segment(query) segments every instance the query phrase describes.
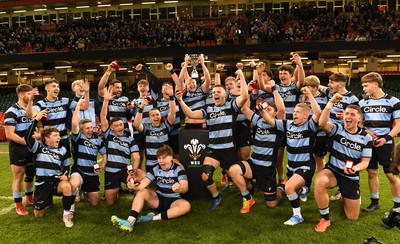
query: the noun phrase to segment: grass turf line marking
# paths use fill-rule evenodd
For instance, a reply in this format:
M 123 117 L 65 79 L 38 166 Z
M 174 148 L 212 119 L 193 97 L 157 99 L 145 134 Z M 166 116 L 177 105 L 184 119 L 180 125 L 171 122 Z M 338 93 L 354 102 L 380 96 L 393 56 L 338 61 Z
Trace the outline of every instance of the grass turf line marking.
M 9 213 L 10 212 L 14 209 L 15 209 L 15 204 L 13 204 L 8 207 L 4 208 L 0 210 L 0 215 L 4 215 Z

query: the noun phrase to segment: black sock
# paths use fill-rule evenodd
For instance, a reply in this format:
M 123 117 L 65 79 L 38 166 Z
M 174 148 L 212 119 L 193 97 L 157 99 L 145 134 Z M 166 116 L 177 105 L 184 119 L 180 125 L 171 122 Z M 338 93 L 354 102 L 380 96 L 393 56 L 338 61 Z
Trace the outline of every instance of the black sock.
M 320 214 L 321 218 L 326 219 L 324 220 L 328 220 L 330 219 L 329 214 L 329 208 L 323 208 L 325 209 L 320 209 Z
M 64 196 L 62 197 L 63 209 L 66 211 L 70 211 L 71 207 L 71 206 L 74 202 L 75 198 L 72 196 Z
M 378 199 L 374 198 L 371 198 L 371 203 L 376 205 L 379 204 L 379 197 Z
M 133 210 L 131 210 L 129 216 L 131 216 L 135 218 L 136 220 L 139 214 L 137 211 Z
M 218 195 L 214 197 L 211 198 L 216 199 L 220 197 L 220 196 L 219 192 Z
M 168 218 L 167 211 L 163 211 L 162 213 L 161 211 L 161 219 L 163 220 L 167 220 Z
M 247 200 L 250 200 L 252 196 L 251 195 L 250 193 L 247 194 L 242 196 Z
M 250 182 L 251 186 L 248 190 L 250 194 L 250 195 L 254 195 L 255 191 L 255 187 L 253 182 L 251 180 Z

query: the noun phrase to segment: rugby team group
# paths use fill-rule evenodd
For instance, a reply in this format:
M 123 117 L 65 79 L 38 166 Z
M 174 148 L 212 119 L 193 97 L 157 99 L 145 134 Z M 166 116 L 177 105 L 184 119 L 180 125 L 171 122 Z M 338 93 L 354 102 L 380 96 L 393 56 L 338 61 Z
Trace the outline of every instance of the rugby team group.
M 318 76 L 306 76 L 300 56 L 296 53 L 291 53 L 292 65 L 283 65 L 278 68 L 279 80 L 275 81 L 263 62 L 249 64 L 253 71 L 248 83 L 243 72 L 244 65 L 238 62 L 235 77 L 229 75 L 222 84 L 223 64 L 217 64 L 214 73 L 209 72 L 202 54 L 197 58 L 203 72 L 201 79 L 197 79 L 187 71 L 192 59 L 186 54 L 179 73 L 175 73 L 173 65 L 168 63 L 164 68 L 169 71 L 173 82 L 162 82 L 145 66 L 139 63 L 135 68 L 137 72 L 146 72 L 147 78 L 137 82 L 138 97 L 132 100 L 123 95 L 122 81 L 109 78 L 120 67 L 116 61 L 110 63 L 98 84 L 98 100 L 90 99 L 90 84 L 88 80 L 76 80 L 71 84 L 75 98 L 59 97 L 60 85 L 56 79 L 45 80 L 46 97 L 34 103 L 39 91 L 26 84 L 21 84 L 15 89 L 19 100 L 8 109 L 5 115 L 6 136 L 9 140 L 9 155 L 13 179 L 12 190 L 17 214 L 23 216 L 30 215 L 23 205 L 22 182 L 24 175 L 25 204 L 34 206 L 34 215 L 40 218 L 53 204 L 53 195 L 62 196 L 63 218 L 66 227 L 72 227 L 76 201 L 79 197 L 79 191 L 87 194 L 90 204 L 98 205 L 100 188 L 99 173 L 104 170 L 104 197 L 107 205 L 115 204 L 122 183 L 136 193 L 127 219 L 112 216 L 111 221 L 120 230 L 131 232 L 136 223 L 174 218 L 187 214 L 192 205 L 180 195 L 188 191 L 188 180 L 184 167 L 179 161 L 179 133 L 183 123 L 186 130 L 208 128 L 209 142 L 200 177 L 212 196 L 210 209 L 215 212 L 223 202 L 213 178 L 216 168 L 221 167 L 223 183 L 236 185 L 243 199 L 242 214 L 249 213 L 255 201 L 253 196 L 256 188 L 263 192 L 266 205 L 272 208 L 278 205 L 283 196 L 287 196 L 294 212 L 284 225 L 300 225 L 304 220 L 301 213 L 300 201 L 306 201 L 314 176 L 314 195 L 321 217 L 314 230 L 324 233 L 330 225 L 328 189 L 337 188 L 348 219 L 357 220 L 360 210 L 359 172 L 367 169 L 371 204 L 362 211 L 371 212 L 380 208 L 379 201 L 378 165 L 382 166 L 393 194 L 394 207 L 400 207 L 400 180 L 396 174 L 398 170 L 391 156 L 394 146 L 394 138 L 400 131 L 400 100 L 382 91 L 383 81 L 380 73 L 370 72 L 362 77 L 363 96 L 359 98 L 346 89 L 347 76 L 339 72 L 331 73 L 327 87 L 321 86 Z M 154 212 L 146 215 L 140 215 L 145 202 Z M 286 171 L 283 163 L 285 151 L 287 158 Z M 324 161 L 329 152 L 329 162 Z M 74 162 L 71 167 L 70 156 Z

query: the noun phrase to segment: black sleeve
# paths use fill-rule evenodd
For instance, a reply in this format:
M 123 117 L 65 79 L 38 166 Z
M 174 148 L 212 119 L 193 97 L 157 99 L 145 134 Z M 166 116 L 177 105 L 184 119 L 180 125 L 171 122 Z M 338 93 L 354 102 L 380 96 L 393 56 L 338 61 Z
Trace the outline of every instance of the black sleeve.
M 27 145 L 29 148 L 33 148 L 34 144 L 35 144 L 35 140 L 32 136 L 38 123 L 38 122 L 35 118 L 33 121 L 26 132 L 24 136 L 25 142 L 26 140 Z
M 159 82 L 157 76 L 153 73 L 145 66 L 143 64 L 142 69 L 146 74 L 148 76 L 149 84 L 150 89 L 155 93 L 158 93 L 158 84 Z

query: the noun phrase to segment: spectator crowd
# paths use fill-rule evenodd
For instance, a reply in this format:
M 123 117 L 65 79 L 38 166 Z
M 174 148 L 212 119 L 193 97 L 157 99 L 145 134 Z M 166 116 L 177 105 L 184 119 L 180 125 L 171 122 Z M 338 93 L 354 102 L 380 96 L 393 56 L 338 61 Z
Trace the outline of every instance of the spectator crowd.
M 374 39 L 398 40 L 400 36 L 398 11 L 381 11 L 377 6 L 367 5 L 360 6 L 356 11 L 349 7 L 343 12 L 328 10 L 305 5 L 300 7 L 293 6 L 288 12 L 283 11 L 278 13 L 259 11 L 249 11 L 242 15 L 203 20 L 188 20 L 156 21 L 114 18 L 82 19 L 54 24 L 54 28 L 42 28 L 42 26 L 0 26 L 0 54 L 20 53 L 27 49 L 31 52 L 79 50 L 106 49 L 121 49 L 139 47 L 176 47 L 194 45 L 252 44 L 268 42 L 336 41 L 366 41 Z

